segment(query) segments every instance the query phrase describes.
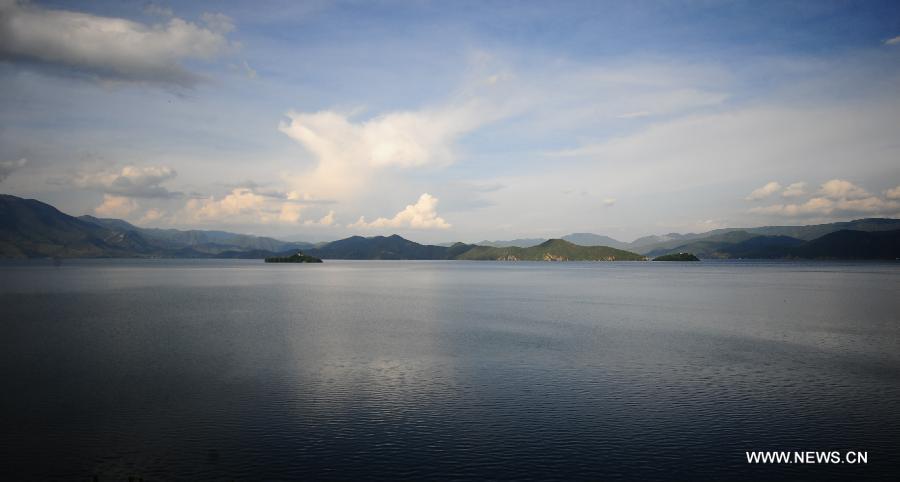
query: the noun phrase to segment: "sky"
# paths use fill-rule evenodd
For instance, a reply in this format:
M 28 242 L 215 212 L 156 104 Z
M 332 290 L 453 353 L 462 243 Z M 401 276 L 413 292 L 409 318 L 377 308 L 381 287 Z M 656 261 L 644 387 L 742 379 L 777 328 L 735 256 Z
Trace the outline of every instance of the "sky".
M 900 217 L 900 1 L 671 1 L 587 2 L 467 1 L 65 2 L 0 0 L 0 192 L 46 201 L 68 214 L 120 218 L 141 226 L 229 230 L 294 240 L 318 241 L 396 233 L 420 242 L 477 241 L 593 232 L 626 241 L 648 234 L 706 231 L 723 227 L 812 224 L 868 217 Z

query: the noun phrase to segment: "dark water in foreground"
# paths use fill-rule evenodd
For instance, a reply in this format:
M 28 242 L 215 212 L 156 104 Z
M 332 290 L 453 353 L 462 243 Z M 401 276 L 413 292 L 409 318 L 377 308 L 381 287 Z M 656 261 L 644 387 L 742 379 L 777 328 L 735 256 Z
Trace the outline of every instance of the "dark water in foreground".
M 698 480 L 797 478 L 894 479 L 900 474 L 900 274 L 899 264 L 763 263 L 673 263 L 326 262 L 322 265 L 267 265 L 253 261 L 108 261 L 0 265 L 2 418 L 0 444 L 3 479 L 121 480 L 140 475 L 144 480 L 455 479 L 663 479 Z M 868 451 L 867 465 L 747 465 L 746 450 Z

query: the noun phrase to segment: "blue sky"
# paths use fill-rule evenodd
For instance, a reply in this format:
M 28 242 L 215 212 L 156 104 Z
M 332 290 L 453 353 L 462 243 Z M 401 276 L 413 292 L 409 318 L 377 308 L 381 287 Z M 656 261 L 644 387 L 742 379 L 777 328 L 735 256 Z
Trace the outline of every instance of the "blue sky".
M 47 201 L 70 213 L 122 218 L 146 226 L 228 229 L 293 239 L 328 240 L 355 234 L 398 234 L 428 242 L 554 236 L 584 230 L 627 240 L 650 233 L 702 231 L 719 227 L 814 223 L 874 216 L 900 217 L 900 6 L 895 2 L 261 2 L 4 2 L 0 10 L 0 191 Z

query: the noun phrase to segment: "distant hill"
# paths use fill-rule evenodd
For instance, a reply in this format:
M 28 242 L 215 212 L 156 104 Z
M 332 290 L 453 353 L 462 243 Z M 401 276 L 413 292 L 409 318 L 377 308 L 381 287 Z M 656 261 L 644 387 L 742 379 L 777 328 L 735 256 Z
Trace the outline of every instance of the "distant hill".
M 449 247 L 434 245 L 424 245 L 410 241 L 398 235 L 368 237 L 354 236 L 325 244 L 305 251 L 309 255 L 325 259 L 390 260 L 410 259 L 417 260 L 427 260 L 448 259 L 458 253 L 461 247 L 467 249 L 473 246 L 459 243 Z
M 588 233 L 574 233 L 563 239 L 538 240 L 524 239 L 496 243 L 519 243 L 527 246 L 493 246 L 458 243 L 440 246 L 419 244 L 396 235 L 367 237 L 355 236 L 327 243 L 286 242 L 272 238 L 217 231 L 140 228 L 122 220 L 90 216 L 72 217 L 43 202 L 0 194 L 0 258 L 61 257 L 158 257 L 181 258 L 262 258 L 294 255 L 299 249 L 314 257 L 329 259 L 408 259 L 431 260 L 452 259 L 475 260 L 636 260 L 682 252 L 693 253 L 700 258 L 831 259 L 900 259 L 900 220 L 876 218 L 809 226 L 775 226 L 741 229 L 728 228 L 697 234 L 676 234 L 642 238 L 626 244 L 605 236 Z M 622 245 L 642 248 L 621 249 Z
M 694 240 L 675 242 L 671 242 L 664 243 L 663 247 L 657 248 L 646 253 L 648 256 L 655 257 L 668 254 L 688 252 L 702 258 L 727 258 L 731 257 L 727 252 L 727 248 L 739 243 L 747 241 L 758 236 L 744 231 L 730 231 Z
M 546 241 L 546 238 L 519 238 L 521 239 L 491 241 L 485 240 L 475 243 L 475 245 L 493 247 L 521 247 L 525 248 L 538 245 Z
M 763 236 L 755 236 L 728 246 L 721 246 L 719 249 L 720 257 L 727 258 L 743 258 L 774 259 L 786 257 L 795 248 L 805 243 L 803 240 L 786 236 Z
M 0 257 L 11 258 L 44 257 L 56 256 L 63 257 L 124 257 L 153 252 L 155 248 L 142 237 L 131 232 L 110 230 L 89 222 L 84 221 L 62 213 L 52 206 L 32 199 L 24 199 L 8 195 L 0 195 Z
M 691 252 L 702 258 L 735 259 L 789 259 L 793 258 L 812 259 L 900 259 L 900 230 L 871 232 L 851 230 L 839 230 L 808 241 L 787 236 L 756 235 L 742 231 L 733 231 L 686 243 L 671 249 L 662 249 L 650 252 L 652 257 L 683 252 Z
M 564 236 L 560 239 L 582 246 L 607 246 L 624 250 L 630 248 L 629 243 L 625 243 L 604 235 L 599 235 L 591 233 L 573 233 Z
M 797 257 L 812 259 L 873 259 L 900 260 L 900 230 L 870 232 L 851 230 L 842 230 L 827 234 L 819 238 L 807 242 L 790 251 Z
M 176 248 L 190 248 L 200 253 L 213 254 L 236 250 L 254 250 L 267 251 L 275 253 L 294 250 L 302 250 L 312 248 L 314 244 L 302 242 L 287 242 L 268 237 L 264 237 L 212 230 L 188 230 L 145 228 L 138 227 L 119 219 L 98 218 L 89 215 L 79 216 L 79 219 L 110 229 L 120 231 L 135 231 L 159 247 L 171 249 Z
M 865 218 L 851 221 L 802 226 L 769 226 L 741 229 L 752 234 L 775 236 L 788 236 L 808 241 L 816 239 L 830 233 L 845 230 L 861 231 L 866 232 L 889 231 L 900 229 L 900 219 L 880 218 Z
M 535 246 L 526 248 L 514 247 L 499 247 L 475 246 L 459 255 L 454 259 L 469 260 L 493 260 L 568 261 L 620 261 L 645 260 L 644 256 L 634 253 L 605 246 L 580 246 L 561 239 L 552 239 Z
M 561 237 L 561 239 L 582 246 L 608 246 L 620 249 L 629 249 L 629 243 L 622 242 L 607 236 L 590 233 L 572 233 Z M 547 238 L 518 238 L 520 239 L 490 241 L 486 240 L 475 243 L 475 245 L 493 247 L 519 247 L 526 248 L 536 246 L 547 241 Z
M 790 237 L 804 241 L 809 241 L 833 232 L 844 230 L 850 230 L 870 232 L 895 230 L 900 228 L 900 219 L 880 218 L 865 218 L 853 221 L 803 226 L 768 226 L 752 228 L 724 228 L 702 233 L 677 234 L 673 233 L 663 236 L 650 236 L 638 239 L 629 244 L 628 249 L 644 254 L 656 255 L 675 251 L 694 241 L 720 241 L 722 237 L 734 232 L 741 232 L 753 235 Z
M 222 257 L 227 258 L 256 258 L 293 252 L 312 246 L 308 243 L 290 243 L 269 238 L 217 231 L 158 229 L 140 228 L 122 220 L 98 218 L 91 216 L 74 217 L 61 212 L 52 206 L 36 200 L 0 194 L 0 258 L 52 257 L 161 257 L 194 258 Z
M 691 239 L 701 238 L 707 235 L 692 233 L 688 234 L 672 233 L 663 235 L 651 235 L 638 238 L 627 245 L 632 250 L 641 253 L 646 253 L 662 246 L 666 243 L 679 244 Z

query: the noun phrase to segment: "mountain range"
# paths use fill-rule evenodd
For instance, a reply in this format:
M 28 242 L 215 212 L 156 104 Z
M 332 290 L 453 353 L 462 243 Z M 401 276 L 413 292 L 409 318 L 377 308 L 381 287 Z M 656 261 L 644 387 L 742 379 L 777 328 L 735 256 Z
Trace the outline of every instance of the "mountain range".
M 573 233 L 558 239 L 523 239 L 507 241 L 486 241 L 474 244 L 423 245 L 397 236 L 352 237 L 325 243 L 288 242 L 272 238 L 220 231 L 142 228 L 121 220 L 88 216 L 72 217 L 43 202 L 0 194 L 0 258 L 95 257 L 242 258 L 258 259 L 270 256 L 287 256 L 301 250 L 310 255 L 327 259 L 589 260 L 638 260 L 674 253 L 692 253 L 701 258 L 727 259 L 740 258 L 775 259 L 795 258 L 818 259 L 900 259 L 900 219 L 871 218 L 845 222 L 803 226 L 771 226 L 752 228 L 730 228 L 698 233 L 647 236 L 628 243 L 594 233 Z
M 836 231 L 847 230 L 870 232 L 879 231 L 888 231 L 900 229 L 900 220 L 885 218 L 866 218 L 852 221 L 800 226 L 768 226 L 749 228 L 723 228 L 701 233 L 673 233 L 645 236 L 630 242 L 623 242 L 606 236 L 590 233 L 575 233 L 561 236 L 562 239 L 581 245 L 603 245 L 631 251 L 650 256 L 657 256 L 674 252 L 698 250 L 711 254 L 710 248 L 718 247 L 747 240 L 753 237 L 762 236 L 788 237 L 801 241 L 810 241 Z M 480 242 L 475 244 L 502 247 L 514 246 L 523 247 L 534 246 L 547 240 L 544 238 L 529 238 L 505 241 L 501 240 Z M 784 240 L 787 245 L 793 241 Z

